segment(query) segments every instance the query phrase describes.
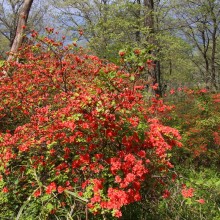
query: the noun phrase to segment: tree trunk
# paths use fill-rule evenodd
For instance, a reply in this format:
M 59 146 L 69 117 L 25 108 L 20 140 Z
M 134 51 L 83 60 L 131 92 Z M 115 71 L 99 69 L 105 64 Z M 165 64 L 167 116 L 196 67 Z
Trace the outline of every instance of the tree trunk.
M 140 30 L 139 30 L 141 26 L 140 22 L 141 14 L 141 0 L 137 0 L 137 4 L 138 6 L 137 11 L 136 15 L 137 14 L 136 18 L 137 16 L 137 24 L 138 28 L 137 26 L 138 29 L 135 34 L 136 38 L 136 43 L 137 41 L 138 45 L 140 44 L 141 40 Z
M 211 82 L 212 88 L 216 90 L 217 92 L 218 88 L 216 81 L 216 69 L 215 65 L 216 55 L 216 29 L 213 34 L 213 45 L 212 49 L 211 62 Z
M 149 29 L 149 36 L 147 36 L 147 39 L 146 39 L 149 44 L 156 44 L 153 34 L 155 33 L 155 26 L 154 17 L 155 19 L 154 12 L 154 0 L 144 0 L 144 6 L 146 10 L 145 23 L 145 27 L 148 27 Z M 154 60 L 155 68 L 149 71 L 149 74 L 148 79 L 153 82 L 153 85 L 158 84 L 158 88 L 155 91 L 156 95 L 160 96 L 161 98 L 162 94 L 161 77 L 161 71 L 160 62 L 161 61 L 157 60 L 155 62 Z M 156 55 L 155 52 L 150 51 L 149 53 L 153 55 Z
M 152 0 L 144 0 L 144 7 L 146 8 L 147 12 L 147 13 L 145 17 L 145 26 L 149 28 L 150 30 L 150 34 L 154 33 L 154 13 L 153 15 L 154 9 L 154 1 Z
M 33 0 L 24 0 L 24 2 L 21 10 L 19 14 L 19 17 L 16 31 L 16 35 L 13 41 L 13 43 L 11 47 L 10 53 L 8 58 L 7 61 L 9 61 L 13 59 L 22 43 L 23 40 L 24 30 L 27 23 L 28 16 L 33 2 Z
M 213 27 L 212 40 L 212 44 L 211 61 L 211 84 L 212 88 L 216 90 L 216 91 L 218 90 L 218 86 L 216 82 L 216 68 L 215 64 L 216 58 L 216 51 L 217 47 L 216 49 L 217 43 L 217 30 L 218 26 L 216 17 L 215 17 L 214 13 L 212 13 L 213 23 Z

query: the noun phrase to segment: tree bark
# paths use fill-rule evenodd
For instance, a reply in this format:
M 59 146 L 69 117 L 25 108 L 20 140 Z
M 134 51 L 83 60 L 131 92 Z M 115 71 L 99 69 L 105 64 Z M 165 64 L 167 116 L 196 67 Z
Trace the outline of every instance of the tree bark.
M 218 22 L 216 16 L 214 12 L 214 6 L 210 5 L 211 10 L 211 14 L 213 25 L 212 40 L 212 44 L 211 61 L 211 84 L 212 88 L 216 90 L 217 91 L 219 86 L 217 85 L 216 80 L 216 68 L 215 64 L 217 48 L 217 36 L 218 26 Z
M 144 0 L 144 6 L 146 10 L 145 21 L 145 27 L 148 27 L 149 29 L 149 36 L 147 36 L 146 41 L 150 44 L 156 44 L 153 34 L 155 33 L 155 27 L 154 4 L 154 0 Z M 162 94 L 161 75 L 161 69 L 160 62 L 159 60 L 155 60 L 154 63 L 155 64 L 155 68 L 149 71 L 148 80 L 154 83 L 153 84 L 153 85 L 158 84 L 158 86 L 156 90 L 155 91 L 156 95 L 160 96 L 161 98 Z M 150 51 L 149 53 L 153 55 L 157 55 L 155 53 L 159 52 L 158 51 L 154 52 Z
M 135 34 L 136 38 L 136 41 L 138 44 L 139 45 L 141 41 L 141 37 L 140 30 L 139 30 L 141 26 L 140 22 L 141 14 L 141 0 L 137 0 L 137 4 L 138 6 L 137 11 L 136 15 L 137 13 L 137 22 L 138 28 L 137 26 L 138 29 Z
M 8 57 L 7 61 L 9 61 L 13 59 L 22 43 L 23 39 L 24 32 L 27 22 L 28 17 L 33 1 L 34 0 L 24 0 L 24 1 L 23 5 L 19 14 L 19 17 L 16 31 L 16 35 L 13 41 L 13 43 L 11 47 L 10 53 Z
M 154 9 L 154 1 L 152 0 L 144 0 L 144 7 L 146 8 L 147 12 L 145 18 L 145 26 L 149 28 L 150 30 L 150 34 L 153 33 L 154 33 L 154 13 L 153 15 Z
M 214 31 L 212 35 L 212 41 L 213 45 L 212 48 L 211 63 L 211 82 L 212 88 L 214 88 L 217 92 L 218 88 L 216 81 L 216 69 L 215 65 L 216 55 L 216 37 L 217 29 L 215 26 Z

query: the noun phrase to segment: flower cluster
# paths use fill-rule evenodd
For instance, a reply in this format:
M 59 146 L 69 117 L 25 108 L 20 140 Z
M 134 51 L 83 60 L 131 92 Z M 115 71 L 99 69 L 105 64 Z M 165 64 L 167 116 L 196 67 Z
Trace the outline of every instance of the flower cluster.
M 181 191 L 182 196 L 185 198 L 190 198 L 194 196 L 194 189 L 192 188 L 186 188 L 186 186 L 183 186 L 183 187 Z

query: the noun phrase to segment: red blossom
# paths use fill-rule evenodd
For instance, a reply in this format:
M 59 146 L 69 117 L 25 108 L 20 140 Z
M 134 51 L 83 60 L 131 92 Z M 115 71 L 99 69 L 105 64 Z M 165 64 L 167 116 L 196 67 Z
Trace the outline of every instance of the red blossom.
M 46 188 L 46 193 L 49 194 L 50 194 L 54 191 L 56 191 L 56 183 L 54 182 L 50 183 Z
M 84 35 L 83 34 L 83 30 L 82 29 L 78 29 L 80 30 L 78 31 L 80 36 Z
M 117 210 L 114 212 L 114 216 L 118 218 L 120 218 L 122 215 L 121 211 Z
M 66 189 L 61 186 L 57 186 L 59 187 L 57 189 L 58 193 L 61 193 Z
M 2 190 L 3 193 L 8 193 L 9 191 L 7 187 L 4 187 Z
M 184 188 L 181 190 L 181 193 L 184 198 L 190 198 L 194 196 L 194 189 L 193 188 L 189 188 L 187 189 L 186 187 L 182 187 Z
M 175 90 L 173 89 L 171 89 L 170 92 L 171 95 L 175 94 Z
M 116 184 L 117 183 L 120 183 L 122 180 L 120 176 L 116 176 L 115 179 Z
M 134 52 L 136 55 L 140 55 L 141 54 L 141 50 L 139 49 L 135 49 Z
M 165 190 L 162 196 L 165 200 L 166 199 L 170 197 L 170 192 L 167 190 Z
M 156 65 L 155 65 L 154 61 L 149 59 L 150 60 L 146 60 L 148 61 L 146 62 L 149 70 L 150 70 L 154 69 Z
M 124 57 L 126 53 L 125 51 L 120 51 L 119 54 L 119 56 Z
M 156 83 L 155 84 L 151 86 L 153 90 L 157 90 L 159 85 L 160 84 Z
M 205 204 L 205 200 L 204 199 L 200 199 L 198 200 L 194 200 L 201 204 Z
M 41 194 L 41 189 L 39 189 L 34 192 L 34 197 L 39 197 Z

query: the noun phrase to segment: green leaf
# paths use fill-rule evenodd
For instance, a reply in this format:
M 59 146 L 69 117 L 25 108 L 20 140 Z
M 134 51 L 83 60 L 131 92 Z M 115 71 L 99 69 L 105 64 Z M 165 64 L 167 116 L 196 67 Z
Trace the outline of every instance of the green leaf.
M 54 208 L 54 207 L 52 203 L 47 203 L 46 208 L 49 212 Z
M 215 184 L 218 188 L 220 186 L 220 180 L 216 182 Z
M 193 204 L 192 203 L 192 200 L 189 198 L 186 199 L 186 204 L 189 205 Z
M 135 80 L 135 76 L 133 75 L 131 75 L 130 80 L 133 81 Z
M 115 78 L 116 74 L 117 73 L 113 71 L 109 73 L 109 78 L 111 79 Z
M 0 67 L 2 67 L 3 66 L 5 61 L 4 60 L 0 60 Z

